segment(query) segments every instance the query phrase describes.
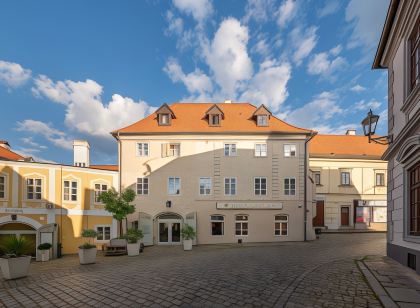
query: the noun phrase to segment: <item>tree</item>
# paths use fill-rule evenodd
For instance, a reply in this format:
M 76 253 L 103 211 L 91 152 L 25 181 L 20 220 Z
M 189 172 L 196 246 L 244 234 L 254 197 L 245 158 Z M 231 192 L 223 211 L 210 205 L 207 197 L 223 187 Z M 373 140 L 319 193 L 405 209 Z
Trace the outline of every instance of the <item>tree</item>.
M 134 202 L 135 196 L 135 192 L 131 189 L 128 188 L 120 194 L 113 189 L 108 190 L 107 192 L 103 192 L 99 197 L 100 202 L 104 203 L 105 210 L 113 214 L 113 218 L 119 222 L 119 226 L 120 236 L 122 236 L 122 220 L 126 218 L 126 216 L 135 212 L 135 206 L 129 203 Z

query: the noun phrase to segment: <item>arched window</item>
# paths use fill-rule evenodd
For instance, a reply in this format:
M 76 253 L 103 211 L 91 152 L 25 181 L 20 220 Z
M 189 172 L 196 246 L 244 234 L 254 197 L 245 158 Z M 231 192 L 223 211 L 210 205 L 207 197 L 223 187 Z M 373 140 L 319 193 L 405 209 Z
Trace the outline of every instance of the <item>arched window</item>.
M 235 235 L 238 236 L 247 236 L 248 234 L 248 216 L 246 215 L 236 215 L 235 218 Z
M 275 220 L 274 224 L 275 230 L 275 236 L 287 236 L 288 234 L 288 215 L 275 215 Z

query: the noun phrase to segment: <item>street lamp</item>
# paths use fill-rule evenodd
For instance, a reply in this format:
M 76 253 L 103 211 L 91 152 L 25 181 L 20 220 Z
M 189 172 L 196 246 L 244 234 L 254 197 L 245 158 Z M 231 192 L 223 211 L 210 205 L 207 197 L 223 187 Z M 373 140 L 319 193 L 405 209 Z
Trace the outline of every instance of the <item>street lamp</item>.
M 386 145 L 392 142 L 392 136 L 388 136 L 372 137 L 375 133 L 379 118 L 379 116 L 374 114 L 373 113 L 371 109 L 368 113 L 366 118 L 364 118 L 362 122 L 361 122 L 365 136 L 368 136 L 369 140 L 369 144 L 372 141 L 381 144 Z

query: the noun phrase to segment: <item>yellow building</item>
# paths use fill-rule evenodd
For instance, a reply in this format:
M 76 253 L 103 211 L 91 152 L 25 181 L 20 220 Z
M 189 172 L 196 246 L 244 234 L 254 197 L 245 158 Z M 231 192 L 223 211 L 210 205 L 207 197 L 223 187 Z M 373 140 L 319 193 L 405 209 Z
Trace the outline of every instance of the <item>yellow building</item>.
M 309 162 L 316 187 L 316 216 L 313 221 L 314 227 L 336 230 L 357 229 L 368 229 L 380 231 L 386 231 L 387 169 L 387 162 L 380 159 L 387 146 L 369 142 L 367 137 L 355 135 L 355 130 L 350 130 L 344 135 L 317 135 L 311 140 L 309 150 L 310 157 Z
M 97 199 L 98 194 L 113 187 L 118 189 L 118 171 L 116 166 L 89 165 L 89 144 L 85 141 L 74 141 L 74 166 L 36 162 L 11 151 L 8 143 L 3 141 L 0 145 L 0 239 L 11 234 L 24 235 L 32 240 L 34 244 L 33 255 L 37 254 L 35 247 L 41 243 L 48 242 L 53 243 L 52 256 L 56 257 L 61 243 L 63 254 L 70 253 L 76 253 L 79 245 L 83 243 L 81 236 L 81 231 L 88 228 L 98 230 L 98 236 L 95 241 L 98 246 L 117 236 L 117 225 L 111 214 L 104 210 L 104 206 Z

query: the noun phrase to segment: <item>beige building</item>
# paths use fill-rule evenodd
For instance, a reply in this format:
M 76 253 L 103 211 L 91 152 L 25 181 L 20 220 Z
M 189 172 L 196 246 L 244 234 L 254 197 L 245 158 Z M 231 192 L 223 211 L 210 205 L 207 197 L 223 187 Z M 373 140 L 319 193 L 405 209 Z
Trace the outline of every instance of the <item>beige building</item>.
M 388 12 L 382 34 L 372 68 L 388 70 L 388 134 L 392 141 L 383 158 L 389 161 L 388 166 L 388 239 L 387 254 L 401 263 L 410 267 L 420 273 L 420 85 L 420 0 L 392 0 Z
M 117 237 L 117 225 L 111 214 L 104 210 L 104 206 L 97 199 L 99 193 L 113 187 L 118 189 L 118 172 L 116 166 L 90 165 L 88 160 L 89 144 L 85 141 L 74 141 L 75 157 L 74 166 L 35 162 L 12 151 L 8 143 L 3 140 L 0 144 L 0 243 L 3 237 L 12 235 L 24 236 L 33 243 L 33 257 L 37 254 L 36 248 L 40 243 L 48 242 L 52 244 L 52 257 L 56 257 L 58 253 L 58 244 L 61 243 L 63 253 L 76 253 L 79 247 L 84 241 L 81 237 L 82 229 L 94 229 L 99 232 L 95 242 L 99 248 L 111 238 Z
M 185 223 L 197 229 L 197 244 L 251 242 L 300 241 L 314 238 L 312 223 L 312 198 L 311 184 L 307 188 L 307 211 L 305 216 L 305 175 L 308 171 L 305 143 L 314 132 L 295 127 L 276 118 L 264 106 L 256 107 L 249 103 L 220 103 L 176 103 L 169 106 L 165 104 L 149 116 L 129 126 L 112 133 L 119 142 L 119 164 L 122 189 L 133 188 L 137 193 L 136 204 L 137 212 L 128 218 L 129 224 L 142 230 L 145 235 L 144 241 L 146 245 L 159 244 L 181 244 L 180 230 Z
M 386 149 L 386 146 L 374 143 L 369 143 L 367 137 L 355 135 L 355 130 L 348 130 L 346 135 L 316 135 L 310 142 L 309 150 L 310 156 L 310 167 L 316 187 L 316 216 L 313 221 L 314 227 L 332 230 L 355 229 L 367 229 L 381 231 L 386 231 L 387 197 L 386 185 L 387 175 L 387 163 L 380 158 Z

